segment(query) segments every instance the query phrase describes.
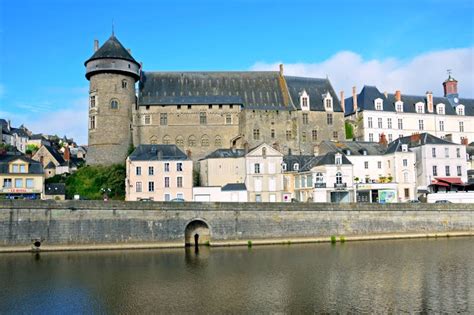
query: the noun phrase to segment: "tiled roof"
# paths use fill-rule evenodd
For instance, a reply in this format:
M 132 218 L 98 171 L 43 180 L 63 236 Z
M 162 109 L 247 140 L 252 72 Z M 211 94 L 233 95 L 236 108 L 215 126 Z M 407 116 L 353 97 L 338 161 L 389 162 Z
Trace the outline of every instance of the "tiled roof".
M 9 163 L 15 160 L 19 159 L 23 161 L 28 163 L 29 165 L 28 170 L 29 168 L 28 174 L 43 174 L 43 169 L 41 163 L 21 155 L 0 155 L 0 174 L 9 174 Z
M 139 145 L 133 152 L 129 157 L 131 161 L 148 161 L 171 160 L 187 160 L 188 158 L 185 153 L 180 150 L 176 145 L 167 145 L 161 144 L 159 145 L 153 144 L 149 145 Z
M 202 159 L 200 160 L 203 160 L 213 158 L 235 158 L 244 157 L 245 155 L 245 150 L 243 149 L 217 149 Z
M 247 189 L 245 184 L 243 183 L 229 183 L 221 188 L 222 191 L 246 191 Z
M 137 62 L 112 33 L 110 38 L 88 59 L 85 63 L 86 64 L 90 61 L 98 59 L 121 59 L 130 61 L 138 64 Z
M 385 154 L 387 148 L 380 144 L 375 142 L 353 141 L 342 141 L 338 142 L 328 141 L 322 141 L 320 145 L 326 152 L 331 151 L 339 152 L 344 154 L 348 156 L 351 155 L 381 155 Z
M 303 166 L 300 170 L 301 171 L 308 171 L 312 169 L 313 167 L 323 165 L 335 165 L 335 156 L 338 152 L 329 152 L 325 154 L 320 156 L 315 156 L 304 165 Z M 352 164 L 347 158 L 344 154 L 341 154 L 342 162 L 343 165 L 350 165 Z
M 314 158 L 314 155 L 286 155 L 284 156 L 283 157 L 283 161 L 286 165 L 286 172 L 290 172 L 297 171 L 304 165 L 309 161 Z M 298 164 L 298 170 L 294 169 L 295 164 Z
M 327 79 L 309 78 L 303 77 L 285 76 L 289 92 L 293 103 L 296 108 L 301 109 L 300 104 L 300 94 L 305 90 L 309 96 L 310 110 L 315 111 L 325 111 L 323 99 L 323 95 L 329 92 L 333 99 L 333 112 L 342 112 L 342 108 L 340 104 L 339 100 L 329 80 Z
M 415 147 L 423 145 L 431 144 L 442 145 L 460 145 L 434 136 L 428 133 L 423 133 L 421 134 L 403 137 L 398 139 L 401 143 L 410 145 L 408 146 L 411 147 Z

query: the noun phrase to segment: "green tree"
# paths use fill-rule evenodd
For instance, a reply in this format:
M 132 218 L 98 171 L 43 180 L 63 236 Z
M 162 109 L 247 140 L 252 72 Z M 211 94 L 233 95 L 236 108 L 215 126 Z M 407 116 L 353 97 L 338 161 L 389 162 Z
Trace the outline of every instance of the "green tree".
M 352 124 L 350 122 L 346 121 L 345 122 L 345 129 L 346 139 L 353 139 L 354 135 L 354 131 L 353 133 L 354 128 Z
M 37 152 L 39 148 L 36 144 L 28 144 L 26 147 L 26 151 L 30 151 L 33 154 Z

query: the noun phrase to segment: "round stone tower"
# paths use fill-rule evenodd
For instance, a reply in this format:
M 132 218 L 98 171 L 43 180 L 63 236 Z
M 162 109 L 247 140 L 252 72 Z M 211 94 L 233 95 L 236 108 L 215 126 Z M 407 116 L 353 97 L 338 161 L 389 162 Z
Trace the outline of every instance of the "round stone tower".
M 85 62 L 86 70 L 86 78 L 90 81 L 89 98 L 88 150 L 86 160 L 88 165 L 123 163 L 126 159 L 128 150 L 132 141 L 132 109 L 136 104 L 135 84 L 140 76 L 140 65 L 123 46 L 113 34 L 100 48 L 97 40 L 94 44 L 94 54 Z

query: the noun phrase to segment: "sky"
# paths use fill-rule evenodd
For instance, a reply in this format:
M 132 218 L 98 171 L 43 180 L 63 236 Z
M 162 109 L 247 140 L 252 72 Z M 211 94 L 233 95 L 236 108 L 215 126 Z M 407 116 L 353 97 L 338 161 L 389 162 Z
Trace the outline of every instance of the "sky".
M 131 49 L 133 57 L 142 63 L 145 71 L 242 70 L 278 70 L 278 63 L 284 63 L 285 74 L 315 77 L 328 77 L 336 91 L 344 90 L 346 97 L 350 95 L 352 86 L 356 86 L 358 91 L 365 85 L 374 85 L 383 91 L 422 95 L 428 90 L 442 97 L 442 83 L 447 77 L 446 69 L 451 69 L 453 77 L 457 78 L 460 97 L 474 98 L 474 1 L 455 0 L 341 1 L 264 0 L 136 1 L 0 0 L 0 118 L 10 119 L 14 126 L 24 125 L 34 132 L 63 135 L 74 138 L 79 144 L 87 144 L 87 114 L 88 82 L 85 77 L 84 61 L 92 55 L 94 38 L 103 44 L 110 36 L 114 25 L 115 34 L 124 46 Z

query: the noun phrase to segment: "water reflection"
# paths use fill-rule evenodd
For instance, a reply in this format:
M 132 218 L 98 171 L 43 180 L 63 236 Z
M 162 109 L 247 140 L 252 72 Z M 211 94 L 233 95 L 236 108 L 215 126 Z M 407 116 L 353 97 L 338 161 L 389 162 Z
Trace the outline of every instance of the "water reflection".
M 0 255 L 0 282 L 6 290 L 0 290 L 0 313 L 46 313 L 50 312 L 111 313 L 267 313 L 280 312 L 293 313 L 326 312 L 349 313 L 415 313 L 419 312 L 474 313 L 474 263 L 473 238 L 450 239 L 347 243 L 334 246 L 326 244 L 256 247 L 250 250 L 246 248 L 212 248 L 204 246 L 174 250 L 16 254 Z

